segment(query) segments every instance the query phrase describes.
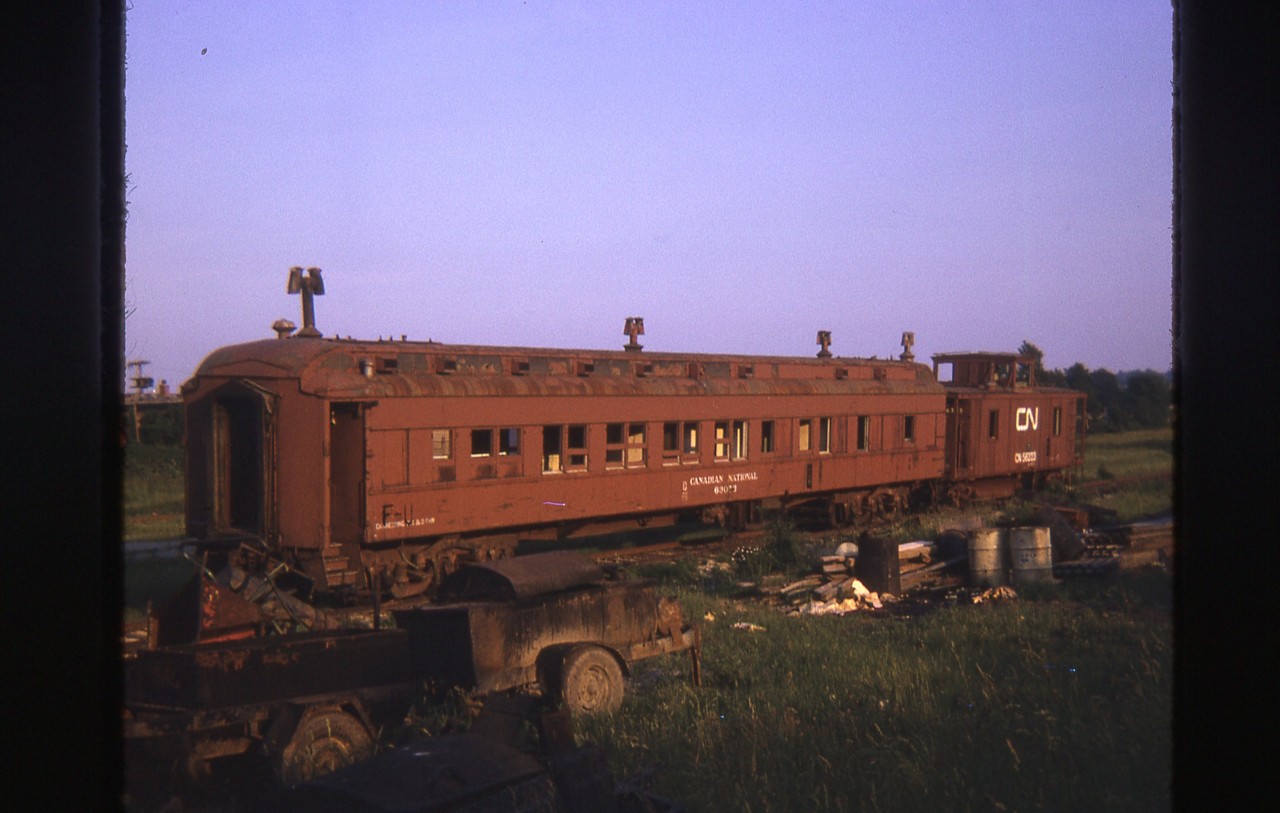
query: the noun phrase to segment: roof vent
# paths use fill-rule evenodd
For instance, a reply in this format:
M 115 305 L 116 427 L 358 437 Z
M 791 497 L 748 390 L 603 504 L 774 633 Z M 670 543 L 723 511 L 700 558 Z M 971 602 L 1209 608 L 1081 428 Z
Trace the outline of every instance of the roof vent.
M 296 325 L 289 320 L 282 318 L 275 321 L 272 325 L 272 329 L 276 332 L 279 339 L 283 339 L 287 337 L 296 330 Z
M 903 361 L 910 362 L 914 361 L 914 354 L 910 351 L 914 343 L 914 332 L 907 331 L 902 334 L 901 343 L 904 349 L 899 358 Z
M 817 354 L 817 358 L 830 358 L 832 355 L 829 349 L 831 342 L 831 331 L 827 330 L 819 330 L 817 334 L 817 344 L 821 345 L 821 349 Z
M 638 352 L 644 348 L 637 341 L 637 337 L 644 334 L 643 317 L 627 317 L 624 328 L 624 335 L 629 336 L 629 343 L 623 347 L 627 351 Z
M 290 268 L 287 289 L 287 294 L 302 294 L 303 328 L 297 332 L 297 337 L 318 337 L 322 335 L 315 325 L 314 307 L 313 296 L 324 294 L 324 287 L 320 269 L 315 267 L 303 268 L 295 266 Z

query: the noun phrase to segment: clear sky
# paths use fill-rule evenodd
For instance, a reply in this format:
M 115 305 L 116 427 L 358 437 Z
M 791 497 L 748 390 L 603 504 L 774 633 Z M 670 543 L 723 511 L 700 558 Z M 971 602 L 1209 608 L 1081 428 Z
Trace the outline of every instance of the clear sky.
M 1042 347 L 1049 367 L 1166 368 L 1170 367 L 1172 8 L 1163 0 L 920 2 L 167 2 L 132 0 L 127 42 L 127 357 L 151 360 L 147 374 L 176 388 L 218 346 L 274 336 L 269 325 L 280 316 L 301 324 L 299 299 L 284 292 L 290 265 L 322 267 L 327 294 L 316 300 L 317 325 L 325 335 L 619 350 L 626 316 L 644 316 L 648 350 L 813 355 L 817 330 L 831 330 L 837 356 L 896 356 L 902 330 L 915 331 L 917 357 L 960 350 L 1015 350 L 1025 338 Z

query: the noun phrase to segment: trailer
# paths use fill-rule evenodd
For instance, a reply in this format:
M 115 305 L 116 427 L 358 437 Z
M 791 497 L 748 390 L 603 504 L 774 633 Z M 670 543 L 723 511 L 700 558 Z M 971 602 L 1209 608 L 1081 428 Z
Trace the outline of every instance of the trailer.
M 438 605 L 393 611 L 397 629 L 333 630 L 169 646 L 141 652 L 127 662 L 124 719 L 125 752 L 132 783 L 145 782 L 159 764 L 197 784 L 208 777 L 216 761 L 242 756 L 269 764 L 276 779 L 287 786 L 300 783 L 371 756 L 381 726 L 400 721 L 425 688 L 459 687 L 478 695 L 515 691 L 539 694 L 577 714 L 611 711 L 621 706 L 626 676 L 634 662 L 663 654 L 690 651 L 694 683 L 699 681 L 700 632 L 683 620 L 678 602 L 658 595 L 654 582 L 621 578 L 579 554 L 559 552 L 463 567 L 449 580 Z
M 693 680 L 699 682 L 699 629 L 685 623 L 677 601 L 657 595 L 653 581 L 610 580 L 597 564 L 575 553 L 551 553 L 466 565 L 443 582 L 440 593 L 447 603 L 393 612 L 397 627 L 405 629 L 420 670 L 445 683 L 487 693 L 537 684 L 544 693 L 577 713 L 615 712 L 622 703 L 626 677 L 632 663 L 671 652 L 690 651 Z

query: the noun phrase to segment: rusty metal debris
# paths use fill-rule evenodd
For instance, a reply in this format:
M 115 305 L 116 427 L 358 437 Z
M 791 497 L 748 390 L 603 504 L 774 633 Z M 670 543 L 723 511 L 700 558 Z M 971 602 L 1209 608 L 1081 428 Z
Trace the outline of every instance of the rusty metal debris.
M 266 637 L 257 636 L 160 646 L 140 652 L 126 662 L 124 729 L 126 749 L 133 763 L 179 766 L 194 782 L 213 760 L 244 754 L 266 759 L 283 782 L 301 782 L 371 753 L 377 726 L 403 718 L 405 707 L 424 685 L 452 686 L 480 694 L 539 688 L 546 701 L 576 713 L 613 711 L 622 703 L 625 676 L 635 661 L 673 652 L 689 651 L 692 683 L 699 685 L 701 637 L 697 627 L 685 622 L 679 602 L 657 594 L 653 581 L 609 578 L 602 568 L 576 553 L 526 556 L 519 564 L 478 565 L 458 571 L 453 603 L 394 612 L 399 629 L 318 631 Z M 210 583 L 196 580 L 198 592 Z

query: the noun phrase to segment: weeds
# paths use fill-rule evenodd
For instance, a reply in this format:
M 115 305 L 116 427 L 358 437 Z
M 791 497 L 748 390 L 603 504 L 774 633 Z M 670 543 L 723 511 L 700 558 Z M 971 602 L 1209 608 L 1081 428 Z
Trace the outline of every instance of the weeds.
M 657 760 L 667 766 L 659 775 L 660 790 L 692 810 L 873 810 L 1032 809 L 1159 810 L 1169 807 L 1172 660 L 1168 575 L 1156 572 L 1108 582 L 1081 583 L 1005 605 L 955 606 L 903 622 L 870 616 L 786 617 L 764 608 L 711 597 L 682 596 L 692 618 L 710 611 L 716 620 L 704 623 L 703 688 L 696 690 L 677 680 L 647 682 L 641 679 L 619 715 L 580 722 L 580 733 L 605 747 L 618 775 L 629 775 Z M 764 628 L 753 633 L 732 628 L 740 620 Z

